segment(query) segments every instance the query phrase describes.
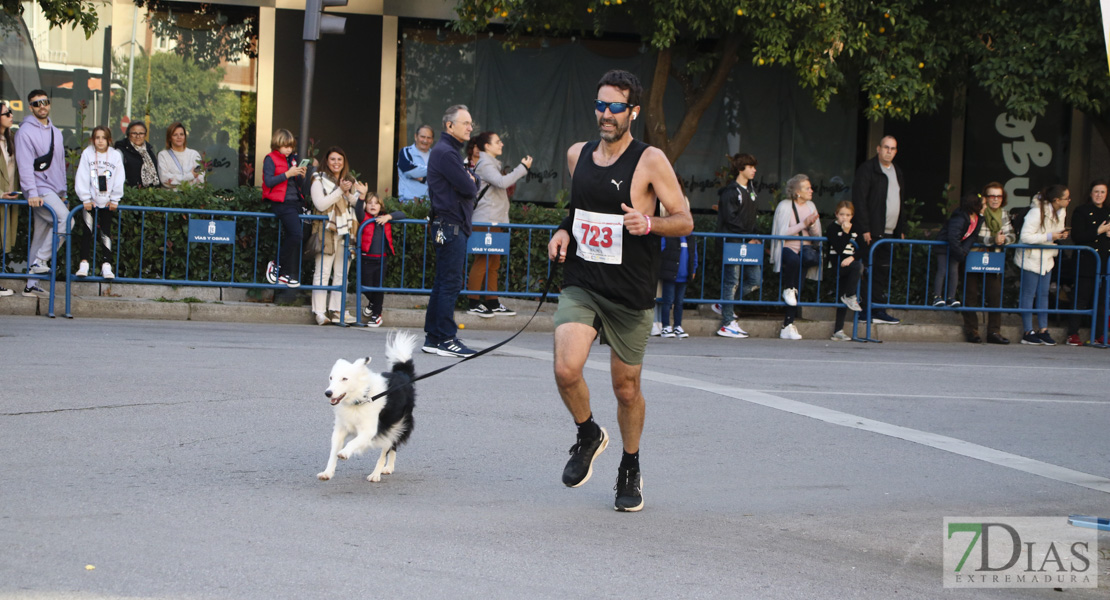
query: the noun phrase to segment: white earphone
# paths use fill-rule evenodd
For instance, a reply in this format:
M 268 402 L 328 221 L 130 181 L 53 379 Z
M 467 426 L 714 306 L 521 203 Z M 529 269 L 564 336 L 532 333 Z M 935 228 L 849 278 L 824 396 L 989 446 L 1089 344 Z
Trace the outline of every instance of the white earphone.
M 633 112 L 631 116 L 634 121 L 637 118 L 638 114 L 637 112 Z

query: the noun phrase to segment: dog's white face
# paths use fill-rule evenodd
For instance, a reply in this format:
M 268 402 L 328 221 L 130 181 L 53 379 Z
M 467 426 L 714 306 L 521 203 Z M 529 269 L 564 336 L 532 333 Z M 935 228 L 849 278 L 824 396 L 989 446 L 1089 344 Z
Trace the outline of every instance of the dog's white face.
M 325 396 L 330 400 L 331 405 L 335 406 L 346 399 L 352 399 L 365 390 L 369 383 L 370 370 L 366 367 L 371 360 L 370 356 L 359 359 L 352 363 L 342 359 L 337 360 L 332 369 L 329 378 L 329 385 L 325 392 Z

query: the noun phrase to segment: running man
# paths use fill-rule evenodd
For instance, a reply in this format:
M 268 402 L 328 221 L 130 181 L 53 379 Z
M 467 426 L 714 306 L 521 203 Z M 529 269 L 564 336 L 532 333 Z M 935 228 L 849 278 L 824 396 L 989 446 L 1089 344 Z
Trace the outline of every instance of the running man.
M 611 381 L 618 404 L 617 417 L 624 449 L 616 485 L 615 510 L 635 512 L 643 508 L 639 453 L 646 404 L 641 392 L 642 363 L 653 318 L 656 282 L 660 261 L 660 237 L 676 237 L 691 234 L 694 224 L 675 172 L 663 151 L 632 138 L 629 127 L 640 111 L 641 86 L 635 75 L 616 69 L 605 74 L 598 83 L 595 110 L 601 140 L 574 144 L 567 152 L 568 168 L 572 178 L 570 213 L 549 242 L 549 259 L 565 262 L 564 283 L 555 317 L 554 375 L 560 395 L 579 429 L 562 477 L 568 487 L 582 486 L 592 475 L 593 462 L 609 443 L 608 432 L 592 420 L 589 390 L 583 378 L 583 369 L 595 337 L 611 348 Z M 660 202 L 670 216 L 658 217 Z

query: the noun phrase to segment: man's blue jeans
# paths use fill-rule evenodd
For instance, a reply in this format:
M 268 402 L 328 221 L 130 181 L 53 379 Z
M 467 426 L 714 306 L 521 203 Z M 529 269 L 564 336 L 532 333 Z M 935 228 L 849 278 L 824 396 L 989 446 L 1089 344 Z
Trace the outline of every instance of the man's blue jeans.
M 437 345 L 456 336 L 457 325 L 454 319 L 454 310 L 457 297 L 463 288 L 466 263 L 467 236 L 462 233 L 459 226 L 434 221 L 428 231 L 434 241 L 436 255 L 435 277 L 429 300 L 425 321 L 426 345 Z M 442 244 L 438 239 L 442 232 Z
M 720 326 L 727 326 L 733 319 L 733 302 L 741 300 L 744 296 L 760 287 L 762 280 L 762 266 L 744 266 L 742 277 L 742 285 L 738 286 L 741 276 L 741 265 L 725 265 L 723 269 L 722 282 L 722 319 Z

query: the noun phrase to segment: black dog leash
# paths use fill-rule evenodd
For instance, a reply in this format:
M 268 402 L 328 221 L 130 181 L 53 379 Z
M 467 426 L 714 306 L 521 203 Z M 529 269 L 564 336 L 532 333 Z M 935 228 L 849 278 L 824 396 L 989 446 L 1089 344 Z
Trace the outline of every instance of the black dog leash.
M 375 400 L 403 387 L 411 385 L 420 380 L 428 378 L 448 370 L 470 360 L 475 359 L 499 348 L 510 342 L 514 339 L 528 327 L 547 299 L 553 284 L 555 270 L 552 268 L 535 311 L 524 325 L 510 337 L 494 345 L 488 347 L 447 366 L 420 375 L 406 382 L 394 386 L 370 398 L 369 402 Z

